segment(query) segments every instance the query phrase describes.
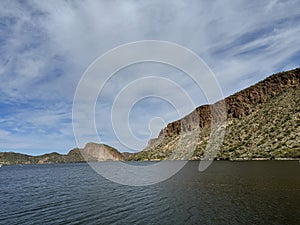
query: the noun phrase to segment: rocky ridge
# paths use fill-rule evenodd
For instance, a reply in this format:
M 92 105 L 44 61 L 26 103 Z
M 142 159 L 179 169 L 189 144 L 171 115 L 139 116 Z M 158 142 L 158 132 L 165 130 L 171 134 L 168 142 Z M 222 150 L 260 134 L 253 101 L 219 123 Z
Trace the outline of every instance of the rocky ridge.
M 267 158 L 300 158 L 300 147 L 298 141 L 300 138 L 300 106 L 300 68 L 289 71 L 275 74 L 252 86 L 236 93 L 226 98 L 225 101 L 227 113 L 227 123 L 226 132 L 223 144 L 217 158 L 220 159 L 244 159 Z M 148 145 L 143 151 L 129 156 L 127 160 L 153 160 L 176 159 L 201 159 L 204 153 L 205 148 L 209 138 L 212 117 L 211 112 L 211 107 L 208 105 L 204 105 L 197 108 L 192 113 L 181 119 L 168 124 L 160 133 L 158 138 L 149 141 Z M 198 121 L 197 127 L 199 127 L 197 141 L 195 150 L 192 155 L 186 154 L 184 158 L 182 153 L 190 143 L 189 131 L 193 131 L 193 128 L 188 121 Z M 181 148 L 177 144 L 181 142 L 185 144 Z M 180 149 L 177 153 L 173 154 L 175 149 Z M 216 102 L 213 106 L 217 106 L 221 102 Z M 181 135 L 184 131 L 187 134 Z

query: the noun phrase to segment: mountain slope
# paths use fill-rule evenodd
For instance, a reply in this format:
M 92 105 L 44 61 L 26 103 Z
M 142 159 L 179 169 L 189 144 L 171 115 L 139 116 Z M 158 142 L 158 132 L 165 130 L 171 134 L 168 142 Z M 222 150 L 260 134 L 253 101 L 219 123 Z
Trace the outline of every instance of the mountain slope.
M 227 121 L 226 132 L 223 144 L 217 158 L 222 159 L 232 159 L 275 158 L 300 158 L 300 147 L 299 143 L 300 137 L 300 68 L 289 71 L 275 74 L 256 84 L 237 93 L 226 98 L 225 100 L 227 111 Z M 196 149 L 192 155 L 188 155 L 188 159 L 200 159 L 203 155 L 210 133 L 211 118 L 210 105 L 205 105 L 199 107 L 193 112 L 184 118 L 169 124 L 160 133 L 157 139 L 150 140 L 148 145 L 143 151 L 129 156 L 127 160 L 152 160 L 175 159 L 185 159 L 182 153 L 187 147 L 183 146 L 180 151 L 174 152 L 179 142 L 181 133 L 186 128 L 182 127 L 183 120 L 193 120 L 193 117 L 197 117 L 200 127 L 197 138 Z M 184 137 L 188 140 L 183 142 L 188 146 L 189 142 L 188 137 Z
M 122 154 L 115 149 L 107 145 L 101 144 L 92 143 L 88 143 L 83 149 L 76 148 L 69 151 L 69 153 L 65 155 L 61 154 L 55 152 L 38 156 L 32 156 L 24 154 L 17 153 L 11 152 L 0 152 L 0 164 L 6 165 L 21 164 L 39 164 L 62 163 L 68 163 L 97 161 L 118 160 L 123 160 Z

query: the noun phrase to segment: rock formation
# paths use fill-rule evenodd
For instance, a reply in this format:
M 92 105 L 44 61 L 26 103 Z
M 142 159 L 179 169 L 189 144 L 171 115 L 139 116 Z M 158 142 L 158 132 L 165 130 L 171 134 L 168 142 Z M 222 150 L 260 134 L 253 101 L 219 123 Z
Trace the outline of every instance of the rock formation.
M 299 128 L 300 114 L 300 68 L 289 71 L 275 74 L 256 84 L 226 98 L 225 101 L 227 112 L 227 123 L 226 134 L 223 145 L 217 158 L 224 159 L 232 159 L 241 158 L 245 159 L 260 158 L 267 158 L 300 157 L 300 147 L 298 141 L 300 132 Z M 199 129 L 199 139 L 196 150 L 190 159 L 200 159 L 204 151 L 209 138 L 211 122 L 212 118 L 211 113 L 211 107 L 208 105 L 204 105 L 197 108 L 190 114 L 180 120 L 170 123 L 162 130 L 157 138 L 149 141 L 148 145 L 143 151 L 129 156 L 129 160 L 147 160 L 168 159 L 175 147 L 181 133 L 193 128 L 185 124 L 192 124 L 185 121 L 197 121 Z M 171 159 L 180 159 L 179 154 L 178 156 Z M 218 102 L 213 105 L 215 106 L 221 102 Z M 182 127 L 184 123 L 186 127 Z
M 85 146 L 81 151 L 82 154 L 87 161 L 105 161 L 109 160 L 114 161 L 122 160 L 124 159 L 122 154 L 117 150 L 116 149 L 104 144 L 89 143 L 85 145 Z
M 254 111 L 254 106 L 258 104 L 262 104 L 273 98 L 279 94 L 290 88 L 299 88 L 300 68 L 298 68 L 293 70 L 286 72 L 277 73 L 254 85 L 230 96 L 225 99 L 228 117 L 235 118 L 240 118 L 248 115 Z M 209 105 L 204 105 L 199 107 L 187 117 L 198 116 L 199 126 L 201 128 L 205 128 L 210 127 L 211 123 L 211 114 Z M 181 129 L 182 120 L 187 119 L 183 117 L 183 119 L 170 123 L 160 132 L 159 136 L 164 135 L 168 136 L 181 133 Z

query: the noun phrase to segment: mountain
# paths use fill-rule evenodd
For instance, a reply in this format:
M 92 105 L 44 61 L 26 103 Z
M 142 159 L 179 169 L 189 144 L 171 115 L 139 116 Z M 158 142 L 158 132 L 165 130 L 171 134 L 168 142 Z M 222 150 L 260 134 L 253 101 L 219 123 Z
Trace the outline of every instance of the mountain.
M 219 159 L 257 159 L 290 158 L 300 158 L 300 67 L 293 70 L 272 75 L 254 85 L 228 97 L 225 100 L 227 114 L 226 131 L 223 143 L 216 158 Z M 89 143 L 82 149 L 72 149 L 68 154 L 64 155 L 55 152 L 38 156 L 33 156 L 10 152 L 0 152 L 0 164 L 34 164 L 61 163 L 95 161 L 118 160 L 163 160 L 167 159 L 176 160 L 183 159 L 198 160 L 202 158 L 210 137 L 212 116 L 210 105 L 204 105 L 195 109 L 192 113 L 181 119 L 168 124 L 160 133 L 158 137 L 149 141 L 148 145 L 141 152 L 135 153 L 121 153 L 117 150 L 107 145 L 93 143 Z M 192 145 L 196 146 L 195 151 L 190 153 L 186 150 Z M 196 129 L 191 121 L 197 121 Z M 193 131 L 198 128 L 197 132 L 190 132 L 194 135 L 190 135 L 188 131 Z M 217 102 L 213 105 L 217 106 L 221 102 Z
M 116 149 L 104 144 L 90 143 L 89 143 L 83 148 L 85 149 L 81 149 L 81 153 L 84 157 L 86 159 L 89 161 L 105 161 L 109 160 L 113 161 L 124 160 L 124 158 L 122 154 Z
M 124 159 L 122 154 L 115 149 L 107 145 L 101 144 L 92 143 L 88 143 L 83 149 L 76 148 L 69 151 L 67 155 L 60 154 L 55 152 L 38 156 L 32 156 L 24 154 L 17 153 L 11 152 L 0 152 L 0 164 L 6 165 L 21 164 L 39 164 L 62 163 L 70 163 L 92 161 L 122 160 Z
M 42 164 L 57 163 L 78 162 L 83 162 L 84 160 L 81 155 L 72 153 L 77 150 L 71 150 L 67 155 L 63 155 L 55 152 L 41 155 L 37 156 L 34 156 L 23 154 L 11 152 L 0 152 L 0 164 L 6 165 L 23 164 Z
M 300 137 L 300 68 L 289 71 L 275 74 L 256 84 L 226 98 L 225 101 L 227 113 L 226 131 L 223 143 L 217 156 L 217 159 L 235 159 L 288 158 L 300 158 L 300 147 L 299 143 Z M 168 124 L 160 133 L 158 138 L 150 140 L 146 148 L 140 152 L 134 154 L 128 155 L 127 160 L 154 160 L 177 159 L 187 159 L 196 160 L 202 158 L 210 136 L 212 116 L 209 105 L 204 105 L 195 109 L 192 113 L 181 119 Z M 194 121 L 198 121 L 199 129 L 197 137 L 189 138 L 181 135 L 182 131 L 186 131 L 187 128 L 182 126 L 187 121 Z M 195 144 L 195 151 L 186 158 L 185 151 L 190 144 Z M 191 140 L 196 140 L 196 143 L 191 143 Z M 183 139 L 183 146 L 179 146 Z M 190 126 L 188 129 L 194 130 Z

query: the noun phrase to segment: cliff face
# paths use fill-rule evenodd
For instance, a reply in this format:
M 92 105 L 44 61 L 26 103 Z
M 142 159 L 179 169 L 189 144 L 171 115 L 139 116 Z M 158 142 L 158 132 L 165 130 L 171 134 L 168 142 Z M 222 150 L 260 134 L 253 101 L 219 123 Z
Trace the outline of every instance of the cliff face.
M 219 158 L 244 158 L 267 157 L 300 157 L 300 147 L 295 139 L 299 138 L 299 126 L 300 68 L 289 71 L 275 74 L 256 84 L 237 93 L 226 98 L 225 101 L 227 112 L 227 123 L 226 134 Z M 130 156 L 130 159 L 138 160 L 151 159 L 164 159 L 168 158 L 178 142 L 178 136 L 182 132 L 194 129 L 188 125 L 183 126 L 182 124 L 192 124 L 183 121 L 197 121 L 200 128 L 197 148 L 191 159 L 199 159 L 203 153 L 210 133 L 211 120 L 212 118 L 210 105 L 204 105 L 199 107 L 189 115 L 180 120 L 170 123 L 160 133 L 158 138 L 151 140 L 146 148 L 141 152 Z M 175 156 L 175 159 L 180 159 L 180 157 Z
M 286 72 L 275 74 L 258 83 L 231 96 L 225 99 L 228 110 L 228 115 L 234 118 L 240 118 L 248 115 L 254 111 L 254 106 L 258 104 L 262 104 L 277 96 L 281 94 L 285 91 L 291 88 L 299 88 L 300 68 Z
M 256 105 L 266 103 L 266 102 L 290 88 L 295 88 L 299 87 L 300 72 L 300 68 L 286 72 L 275 74 L 256 84 L 237 93 L 226 98 L 225 102 L 227 110 L 227 116 L 230 118 L 240 118 L 248 115 L 254 112 Z M 200 128 L 206 128 L 210 127 L 212 118 L 211 116 L 210 105 L 204 105 L 199 107 L 185 118 L 168 124 L 167 127 L 162 130 L 159 135 L 160 136 L 164 135 L 169 136 L 176 135 L 180 134 L 181 130 L 185 131 L 185 129 L 181 127 L 182 120 L 187 119 L 192 119 L 192 117 L 198 117 L 199 125 Z
M 124 159 L 122 154 L 117 150 L 107 145 L 101 144 L 92 143 L 88 143 L 81 151 L 82 155 L 89 161 L 105 161 L 110 160 L 115 161 L 122 160 Z

